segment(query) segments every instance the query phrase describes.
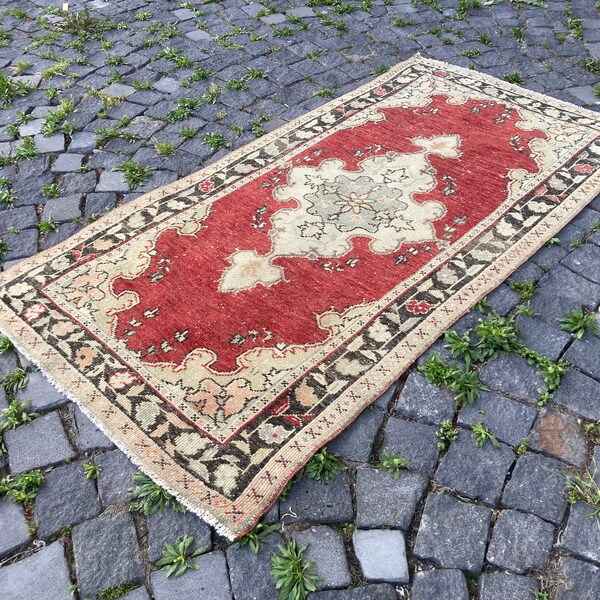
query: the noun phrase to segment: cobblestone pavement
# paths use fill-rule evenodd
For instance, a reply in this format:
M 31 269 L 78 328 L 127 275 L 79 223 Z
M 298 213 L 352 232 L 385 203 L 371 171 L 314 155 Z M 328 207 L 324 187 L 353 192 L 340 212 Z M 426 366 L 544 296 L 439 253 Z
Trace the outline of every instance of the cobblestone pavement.
M 27 599 L 112 598 L 171 600 L 181 598 L 271 600 L 278 597 L 270 574 L 271 555 L 283 538 L 309 544 L 306 554 L 321 577 L 314 600 L 435 599 L 523 600 L 527 599 L 592 600 L 600 597 L 600 530 L 587 504 L 567 502 L 566 477 L 593 468 L 594 441 L 600 440 L 600 349 L 600 337 L 587 333 L 580 339 L 560 329 L 558 319 L 581 305 L 595 312 L 600 302 L 600 196 L 545 247 L 487 298 L 499 315 L 514 315 L 525 345 L 557 362 L 561 357 L 573 365 L 544 407 L 538 405 L 539 391 L 547 384 L 521 354 L 502 353 L 477 369 L 487 389 L 475 403 L 459 410 L 450 392 L 434 385 L 415 366 L 328 448 L 342 456 L 344 468 L 332 482 L 301 478 L 267 516 L 285 526 L 262 541 L 258 554 L 226 542 L 194 515 L 168 511 L 148 516 L 127 510 L 133 464 L 23 358 L 9 351 L 0 354 L 0 374 L 8 375 L 18 366 L 29 368 L 28 386 L 15 392 L 40 416 L 3 434 L 6 451 L 0 459 L 0 477 L 49 468 L 37 497 L 19 505 L 0 497 L 0 596 L 5 600 Z M 347 0 L 248 2 L 186 2 L 130 0 L 71 2 L 71 13 L 89 8 L 94 21 L 82 14 L 64 21 L 58 10 L 63 0 L 2 1 L 0 39 L 0 68 L 14 80 L 0 85 L 0 175 L 0 246 L 4 268 L 70 236 L 92 218 L 143 192 L 170 182 L 364 82 L 415 52 L 523 83 L 525 87 L 598 110 L 600 70 L 600 5 L 592 0 L 548 0 L 545 8 L 507 0 L 477 9 L 470 0 Z M 186 533 L 207 552 L 196 559 L 199 568 L 169 581 L 155 566 L 164 546 Z M 409 460 L 399 479 L 378 467 L 383 451 Z M 458 333 L 469 331 L 485 315 L 473 310 L 454 327 Z M 496 439 L 478 447 L 471 428 L 481 422 Z M 97 480 L 83 475 L 88 462 L 102 467 Z M 444 420 L 453 440 L 445 450 L 439 432 Z M 451 358 L 442 340 L 435 345 L 443 358 Z M 14 394 L 0 391 L 0 409 Z M 521 301 L 532 294 L 529 311 Z

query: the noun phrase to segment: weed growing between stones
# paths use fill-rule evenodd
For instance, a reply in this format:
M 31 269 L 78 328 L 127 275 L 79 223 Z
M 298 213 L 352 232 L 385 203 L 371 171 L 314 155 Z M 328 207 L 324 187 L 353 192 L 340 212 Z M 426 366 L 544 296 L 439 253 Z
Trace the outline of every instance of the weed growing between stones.
M 0 412 L 0 434 L 8 430 L 13 429 L 19 426 L 30 422 L 40 415 L 34 412 L 29 412 L 26 410 L 30 403 L 27 401 L 24 402 L 17 399 L 12 399 L 7 408 L 2 409 Z
M 270 525 L 264 522 L 260 522 L 250 531 L 238 539 L 236 543 L 237 547 L 240 548 L 246 545 L 250 548 L 251 552 L 256 555 L 258 553 L 261 543 L 271 534 L 278 531 L 281 527 L 277 524 Z
M 138 584 L 134 583 L 126 583 L 122 584 L 108 588 L 98 593 L 98 600 L 116 600 L 120 598 L 126 594 L 130 591 L 136 588 Z
M 4 335 L 0 335 L 0 354 L 3 354 L 7 352 L 11 351 L 15 348 L 14 347 L 12 343 L 8 337 Z
M 132 481 L 134 485 L 128 490 L 129 497 L 132 501 L 131 506 L 131 511 L 141 511 L 146 515 L 150 515 L 170 509 L 181 513 L 186 512 L 185 507 L 171 494 L 158 485 L 148 476 L 140 472 L 132 473 Z
M 332 453 L 324 446 L 321 450 L 316 453 L 304 467 L 303 474 L 312 479 L 319 481 L 330 480 L 334 480 L 342 467 L 340 459 L 338 454 Z
M 450 444 L 458 438 L 459 432 L 459 428 L 454 425 L 450 419 L 444 419 L 435 434 L 437 438 L 438 437 L 440 441 L 436 444 L 438 450 L 442 451 L 446 449 Z
M 168 578 L 172 576 L 179 577 L 189 568 L 197 570 L 199 567 L 194 558 L 206 552 L 202 547 L 192 551 L 191 546 L 193 543 L 193 537 L 185 535 L 176 541 L 175 545 L 166 544 L 163 553 L 163 557 L 157 561 L 156 566 L 161 569 L 166 571 L 166 577 Z
M 580 305 L 579 309 L 569 311 L 566 316 L 560 319 L 561 329 L 569 332 L 577 339 L 581 339 L 585 333 L 596 334 L 600 333 L 600 329 L 594 313 L 588 312 L 584 309 L 583 305 Z
M 0 497 L 8 496 L 12 498 L 15 503 L 25 503 L 34 499 L 44 482 L 44 474 L 40 469 L 28 472 L 22 473 L 15 476 L 7 476 L 0 480 Z
M 409 460 L 405 458 L 394 455 L 396 454 L 388 455 L 387 451 L 384 448 L 382 455 L 382 459 L 378 466 L 383 469 L 387 470 L 389 474 L 393 474 L 395 479 L 399 479 L 401 472 L 401 470 L 407 468 L 409 465 Z
M 28 382 L 27 372 L 21 368 L 15 368 L 11 373 L 5 376 L 0 380 L 0 384 L 5 390 L 8 395 L 14 395 L 18 390 L 26 387 Z
M 276 588 L 279 592 L 279 600 L 305 600 L 310 593 L 316 591 L 316 584 L 320 579 L 314 569 L 315 565 L 312 561 L 305 562 L 303 556 L 308 545 L 298 548 L 296 542 L 293 540 L 278 546 L 279 554 L 274 553 L 271 558 L 272 567 L 271 574 L 275 580 Z
M 593 510 L 588 516 L 596 519 L 599 528 L 600 526 L 600 487 L 596 482 L 592 473 L 587 469 L 583 475 L 577 473 L 567 475 L 566 479 L 567 493 L 567 500 L 571 503 L 582 501 L 589 505 Z
M 472 432 L 472 436 L 474 439 L 477 447 L 482 449 L 486 442 L 490 441 L 495 448 L 500 448 L 500 444 L 497 439 L 481 422 L 475 423 L 471 426 Z
M 46 234 L 58 231 L 59 224 L 51 218 L 49 219 L 40 221 L 36 226 L 40 233 Z
M 596 445 L 600 445 L 600 422 L 591 422 L 593 423 L 588 423 L 584 425 L 584 429 L 588 435 L 590 435 L 594 444 Z
M 91 463 L 83 463 L 83 469 L 86 479 L 90 479 L 97 480 L 102 471 L 102 466 Z
M 133 190 L 148 180 L 153 169 L 142 165 L 136 161 L 130 160 L 131 161 L 126 161 L 113 168 L 113 171 L 122 172 L 125 180 L 131 190 Z

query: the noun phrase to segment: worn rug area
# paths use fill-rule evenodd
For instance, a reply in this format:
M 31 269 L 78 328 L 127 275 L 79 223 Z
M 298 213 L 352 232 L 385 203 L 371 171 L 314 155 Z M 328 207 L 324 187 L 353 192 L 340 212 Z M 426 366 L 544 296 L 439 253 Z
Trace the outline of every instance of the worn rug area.
M 22 263 L 5 273 L 1 281 L 0 328 L 144 471 L 229 538 L 248 531 L 276 499 L 284 486 L 320 446 L 332 439 L 395 380 L 439 335 L 558 231 L 600 191 L 600 122 L 596 114 L 473 72 L 415 56 L 357 91 L 335 100 L 191 176 L 123 205 L 64 243 Z

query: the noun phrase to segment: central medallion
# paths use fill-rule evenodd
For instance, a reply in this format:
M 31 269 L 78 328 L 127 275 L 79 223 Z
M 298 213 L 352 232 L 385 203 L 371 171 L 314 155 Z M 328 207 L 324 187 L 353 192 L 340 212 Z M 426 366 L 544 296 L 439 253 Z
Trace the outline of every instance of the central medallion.
M 443 204 L 436 201 L 416 202 L 412 196 L 432 191 L 437 183 L 435 170 L 429 162 L 428 155 L 433 154 L 449 158 L 459 158 L 460 138 L 456 135 L 411 138 L 412 143 L 422 150 L 412 153 L 389 152 L 383 155 L 372 156 L 358 163 L 356 171 L 345 170 L 345 162 L 339 159 L 326 159 L 317 166 L 293 166 L 289 172 L 287 183 L 274 189 L 272 197 L 281 202 L 295 201 L 297 206 L 276 211 L 271 219 L 271 252 L 261 255 L 252 249 L 238 250 L 228 257 L 230 265 L 223 273 L 219 283 L 219 291 L 233 293 L 251 289 L 260 284 L 268 287 L 285 280 L 284 268 L 272 262 L 279 257 L 312 259 L 342 257 L 351 250 L 353 237 L 365 237 L 369 239 L 369 249 L 375 254 L 387 254 L 396 251 L 404 243 L 436 242 L 437 238 L 433 223 L 445 215 L 446 210 Z

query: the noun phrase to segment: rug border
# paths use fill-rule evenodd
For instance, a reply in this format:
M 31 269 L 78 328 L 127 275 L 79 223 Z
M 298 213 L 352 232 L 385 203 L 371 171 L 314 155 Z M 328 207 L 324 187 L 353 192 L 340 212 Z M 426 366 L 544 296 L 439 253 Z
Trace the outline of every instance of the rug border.
M 338 104 L 384 82 L 406 67 L 418 62 L 466 74 L 475 79 L 486 81 L 524 96 L 543 101 L 598 121 L 598 114 L 568 103 L 524 89 L 489 76 L 449 64 L 415 56 L 398 64 L 385 74 L 310 112 L 275 130 L 266 136 L 233 152 L 211 165 L 167 186 L 147 193 L 108 214 L 55 247 L 24 260 L 0 276 L 0 284 L 5 284 L 37 264 L 43 263 L 73 247 L 93 233 L 99 232 L 156 199 L 198 183 L 234 160 L 277 139 L 285 131 L 290 130 L 324 112 L 329 112 Z M 231 539 L 249 530 L 279 494 L 281 489 L 308 460 L 317 449 L 335 437 L 360 415 L 362 409 L 373 401 L 406 371 L 413 363 L 439 336 L 438 330 L 434 337 L 429 334 L 426 341 L 420 341 L 420 349 L 402 360 L 403 367 L 395 369 L 392 379 L 382 379 L 375 368 L 357 380 L 343 396 L 355 387 L 376 380 L 369 385 L 377 391 L 363 396 L 363 400 L 352 406 L 348 417 L 326 436 L 313 444 L 311 451 L 295 462 L 293 470 L 286 469 L 285 480 L 279 489 L 275 489 L 253 510 L 247 512 L 245 522 L 250 523 L 242 527 L 225 524 L 227 518 L 216 516 L 217 511 L 208 506 L 203 507 L 182 497 L 159 475 L 155 476 L 155 464 L 151 461 L 147 462 L 142 454 L 133 455 L 128 448 L 135 446 L 117 431 L 108 432 L 104 426 L 74 395 L 51 376 L 48 377 L 52 384 L 78 405 L 86 416 L 97 426 L 142 470 L 149 473 L 154 480 L 178 498 L 184 505 L 207 521 L 220 533 Z M 441 321 L 451 324 L 471 309 L 472 305 L 496 287 L 521 264 L 537 251 L 540 247 L 586 206 L 597 195 L 600 182 L 600 173 L 595 175 L 569 195 L 564 204 L 573 204 L 561 218 L 548 225 L 546 236 L 534 238 L 533 230 L 520 239 L 517 245 L 526 245 L 531 249 L 507 261 L 498 274 L 475 294 L 470 293 L 466 308 L 455 311 L 452 316 Z M 24 351 L 19 339 L 14 347 L 45 373 L 43 351 Z M 0 308 L 0 323 L 5 331 L 14 333 L 8 325 L 12 313 L 1 303 Z M 426 318 L 419 327 L 426 326 Z M 491 266 L 497 265 L 500 256 Z M 478 277 L 485 275 L 488 267 Z

